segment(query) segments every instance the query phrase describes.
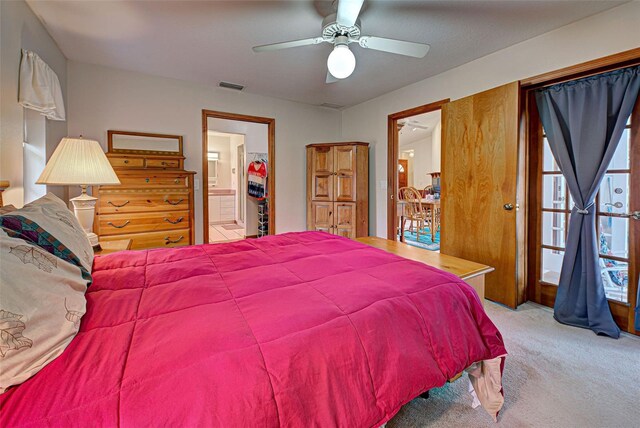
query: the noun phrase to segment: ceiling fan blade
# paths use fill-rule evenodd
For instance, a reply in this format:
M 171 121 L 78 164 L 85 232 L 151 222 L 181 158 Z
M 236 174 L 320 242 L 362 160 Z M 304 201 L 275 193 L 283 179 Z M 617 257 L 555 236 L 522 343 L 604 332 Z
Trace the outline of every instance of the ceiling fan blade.
M 330 83 L 334 83 L 340 80 L 335 77 L 328 71 L 327 70 L 326 81 L 325 83 L 330 84 Z
M 372 36 L 362 36 L 357 40 L 361 47 L 371 49 L 418 58 L 422 58 L 426 55 L 430 48 L 430 45 L 421 43 L 410 42 L 385 38 Z
M 337 15 L 336 21 L 339 25 L 345 27 L 351 27 L 355 25 L 357 19 L 363 4 L 365 0 L 339 0 L 338 4 Z
M 278 43 L 264 45 L 253 47 L 253 52 L 265 52 L 297 47 L 310 45 L 319 44 L 325 41 L 322 37 L 318 37 L 314 38 L 311 38 Z

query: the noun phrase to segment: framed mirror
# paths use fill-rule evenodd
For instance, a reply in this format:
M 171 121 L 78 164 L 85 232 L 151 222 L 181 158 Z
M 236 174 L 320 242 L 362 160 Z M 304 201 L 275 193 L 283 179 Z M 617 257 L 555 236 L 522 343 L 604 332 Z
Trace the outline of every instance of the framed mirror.
M 182 136 L 161 134 L 108 130 L 108 151 L 112 153 L 147 154 L 156 154 L 182 156 L 183 150 L 183 140 Z

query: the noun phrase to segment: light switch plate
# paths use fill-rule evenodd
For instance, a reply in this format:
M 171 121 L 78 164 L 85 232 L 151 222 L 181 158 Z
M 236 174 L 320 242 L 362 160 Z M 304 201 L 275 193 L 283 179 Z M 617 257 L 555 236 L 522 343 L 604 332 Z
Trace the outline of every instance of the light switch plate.
M 194 190 L 200 190 L 200 180 L 196 178 L 194 178 Z
M 387 181 L 385 180 L 379 180 L 379 188 L 382 190 L 386 190 L 388 186 L 387 185 Z

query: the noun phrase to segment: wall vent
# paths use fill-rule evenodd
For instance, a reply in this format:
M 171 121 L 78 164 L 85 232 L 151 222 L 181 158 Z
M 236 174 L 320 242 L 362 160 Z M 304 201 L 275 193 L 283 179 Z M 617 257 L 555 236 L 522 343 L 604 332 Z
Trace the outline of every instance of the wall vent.
M 221 81 L 219 84 L 219 87 L 230 89 L 234 90 L 241 91 L 245 88 L 243 87 L 245 86 L 228 82 Z
M 323 107 L 340 110 L 340 109 L 344 108 L 344 106 L 330 103 L 323 103 L 319 106 Z

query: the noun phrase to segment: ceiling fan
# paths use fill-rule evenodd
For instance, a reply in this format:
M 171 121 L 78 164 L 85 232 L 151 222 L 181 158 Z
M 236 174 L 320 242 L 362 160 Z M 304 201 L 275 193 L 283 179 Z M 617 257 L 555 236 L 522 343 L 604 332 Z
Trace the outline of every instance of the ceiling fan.
M 405 130 L 405 128 L 411 129 L 411 131 L 417 131 L 418 129 L 422 130 L 426 130 L 430 129 L 430 127 L 422 124 L 421 122 L 415 120 L 411 120 L 407 119 L 398 122 L 398 127 L 400 131 L 401 132 Z
M 345 79 L 351 75 L 355 68 L 356 62 L 355 57 L 349 48 L 349 44 L 356 43 L 366 49 L 371 49 L 418 58 L 423 58 L 431 47 L 427 44 L 411 42 L 379 37 L 362 35 L 360 22 L 358 16 L 365 0 L 337 0 L 337 13 L 327 16 L 322 22 L 322 35 L 318 37 L 264 45 L 253 47 L 253 52 L 264 52 L 323 43 L 333 43 L 334 48 L 327 60 L 328 71 L 326 83 L 332 83 L 340 79 Z

